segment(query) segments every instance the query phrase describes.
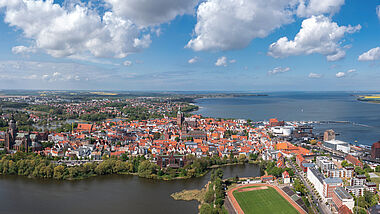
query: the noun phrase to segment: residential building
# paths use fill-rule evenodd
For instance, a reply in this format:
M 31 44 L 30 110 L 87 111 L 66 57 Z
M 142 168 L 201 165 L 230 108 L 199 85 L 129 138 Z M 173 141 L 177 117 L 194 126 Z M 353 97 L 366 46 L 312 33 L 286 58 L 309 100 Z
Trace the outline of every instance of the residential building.
M 338 209 L 345 205 L 346 206 L 352 211 L 354 207 L 355 203 L 354 198 L 342 187 L 338 187 L 334 189 L 332 199 L 334 203 Z
M 323 180 L 323 196 L 326 198 L 332 198 L 333 192 L 335 188 L 343 186 L 343 182 L 341 178 L 332 178 L 330 177 Z

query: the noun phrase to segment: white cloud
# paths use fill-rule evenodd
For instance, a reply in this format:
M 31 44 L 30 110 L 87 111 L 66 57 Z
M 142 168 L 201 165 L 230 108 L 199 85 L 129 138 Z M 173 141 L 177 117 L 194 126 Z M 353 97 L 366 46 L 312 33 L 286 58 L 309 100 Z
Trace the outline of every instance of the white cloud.
M 216 62 L 215 63 L 216 66 L 222 66 L 226 67 L 227 65 L 227 57 L 223 56 L 219 58 L 218 58 Z
M 338 26 L 337 23 L 333 22 L 328 18 L 322 15 L 319 16 L 313 16 L 310 18 L 303 21 L 301 28 L 293 40 L 290 40 L 286 37 L 282 37 L 276 42 L 270 45 L 268 54 L 276 58 L 285 57 L 293 55 L 310 54 L 317 53 L 325 55 L 329 61 L 335 61 L 345 57 L 345 51 L 340 45 L 341 40 L 347 32 L 351 34 L 360 30 L 362 26 L 358 25 L 353 27 L 351 26 Z
M 379 20 L 380 18 L 380 5 L 378 5 L 376 9 L 376 13 L 377 13 Z
M 156 25 L 168 22 L 174 19 L 175 17 L 186 14 L 192 14 L 196 5 L 198 4 L 198 0 L 134 0 L 104 0 L 112 6 L 112 10 L 118 15 L 126 19 L 129 19 L 140 26 L 149 26 Z
M 281 73 L 284 73 L 290 71 L 290 68 L 288 67 L 283 67 L 285 68 L 281 67 L 277 67 L 273 69 L 267 72 L 269 73 L 267 74 L 274 75 Z
M 373 48 L 366 52 L 360 55 L 358 58 L 359 61 L 368 61 L 379 60 L 380 58 L 380 47 L 375 47 L 377 48 Z
M 310 78 L 315 79 L 321 78 L 323 76 L 320 74 L 315 73 L 311 73 L 307 76 Z
M 32 47 L 20 46 L 16 46 L 12 48 L 12 53 L 17 54 L 21 54 L 34 53 L 37 51 Z
M 235 63 L 236 63 L 236 60 L 234 59 L 230 60 L 229 61 L 230 64 Z
M 55 57 L 64 57 L 76 55 L 85 55 L 89 53 L 96 57 L 106 57 L 125 58 L 128 54 L 137 52 L 144 48 L 148 47 L 151 41 L 149 33 L 144 35 L 138 27 L 132 21 L 120 17 L 111 12 L 105 12 L 102 17 L 97 13 L 96 9 L 92 9 L 83 3 L 73 4 L 69 6 L 61 6 L 55 3 L 51 0 L 46 1 L 38 0 L 34 1 L 18 0 L 9 1 L 1 0 L 0 7 L 5 7 L 5 16 L 4 21 L 11 26 L 16 28 L 22 30 L 25 37 L 34 41 L 33 47 L 44 50 L 47 53 Z M 15 53 L 21 51 L 15 49 Z
M 354 74 L 355 76 L 356 70 L 357 69 L 350 69 L 348 70 L 346 71 L 348 72 L 340 72 L 336 73 L 336 77 L 339 78 L 345 77 L 347 76 L 351 76 L 351 78 Z
M 193 64 L 197 62 L 198 61 L 198 57 L 196 56 L 188 60 L 189 65 L 190 64 Z
M 336 72 L 336 77 L 339 78 L 345 77 L 346 75 L 346 73 L 342 72 L 338 72 L 337 74 Z
M 131 66 L 132 65 L 132 61 L 127 60 L 123 62 L 123 65 L 126 66 Z
M 258 0 L 254 1 L 250 0 L 207 0 L 199 5 L 197 12 L 197 23 L 194 32 L 196 37 L 189 41 L 186 47 L 191 48 L 196 51 L 213 50 L 227 50 L 244 48 L 255 38 L 265 38 L 269 33 L 285 24 L 291 23 L 293 20 L 291 8 L 294 0 Z
M 346 2 L 343 0 L 299 0 L 299 4 L 296 12 L 298 16 L 303 17 L 309 17 L 313 15 L 327 14 L 331 14 L 332 15 L 336 13 L 340 10 L 340 7 Z

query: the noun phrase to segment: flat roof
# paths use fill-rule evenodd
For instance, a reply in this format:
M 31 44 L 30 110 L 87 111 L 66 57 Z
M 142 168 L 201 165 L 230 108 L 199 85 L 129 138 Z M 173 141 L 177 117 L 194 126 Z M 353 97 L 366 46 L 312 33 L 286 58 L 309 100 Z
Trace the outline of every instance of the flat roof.
M 328 184 L 341 183 L 343 182 L 341 178 L 329 177 L 325 179 L 324 178 L 324 182 Z
M 353 199 L 353 197 L 342 187 L 339 187 L 335 188 L 334 192 L 337 194 L 340 199 Z
M 344 144 L 348 144 L 348 143 L 343 141 L 337 140 L 331 140 L 330 141 L 326 141 L 324 142 L 337 145 Z
M 323 175 L 316 169 L 312 167 L 307 170 L 309 170 L 314 174 L 319 181 L 319 182 L 323 184 Z

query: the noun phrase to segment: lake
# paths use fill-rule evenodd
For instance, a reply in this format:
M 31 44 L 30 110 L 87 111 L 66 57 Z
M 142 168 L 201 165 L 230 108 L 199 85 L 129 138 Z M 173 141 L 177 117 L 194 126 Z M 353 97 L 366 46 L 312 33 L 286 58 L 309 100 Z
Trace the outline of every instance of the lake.
M 380 140 L 380 104 L 357 101 L 354 95 L 364 93 L 338 92 L 279 92 L 275 93 L 267 93 L 269 96 L 256 96 L 215 98 L 197 99 L 196 103 L 201 108 L 194 113 L 206 116 L 224 118 L 252 119 L 254 121 L 267 121 L 271 118 L 277 118 L 281 120 L 292 121 L 348 121 L 348 123 L 341 123 L 318 125 L 315 128 L 314 132 L 321 132 L 331 128 L 340 134 L 337 138 L 351 143 L 358 141 L 359 144 L 370 145 Z
M 96 177 L 84 180 L 72 181 L 37 180 L 19 176 L 0 176 L 0 199 L 1 203 L 0 210 L 0 214 L 53 214 L 59 214 L 76 213 L 87 214 L 149 213 L 171 213 L 192 214 L 198 212 L 198 202 L 194 201 L 176 201 L 169 196 L 175 192 L 185 189 L 200 189 L 207 183 L 210 177 L 210 173 L 203 177 L 183 180 L 166 181 L 145 179 L 130 175 L 118 176 L 120 175 Z M 239 177 L 260 176 L 260 171 L 258 166 L 251 164 L 239 165 L 222 167 L 225 178 L 238 175 Z

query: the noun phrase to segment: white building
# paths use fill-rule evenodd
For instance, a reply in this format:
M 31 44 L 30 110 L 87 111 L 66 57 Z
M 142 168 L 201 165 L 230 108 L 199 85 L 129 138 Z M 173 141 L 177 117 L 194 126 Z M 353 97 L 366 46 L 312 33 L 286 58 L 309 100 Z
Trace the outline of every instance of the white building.
M 349 153 L 350 151 L 350 145 L 346 142 L 338 140 L 328 140 L 330 141 L 326 141 L 322 144 L 326 147 L 330 148 L 334 150 L 340 151 L 345 153 Z
M 321 197 L 324 198 L 323 195 L 323 179 L 324 179 L 321 173 L 315 168 L 312 168 L 312 167 L 307 170 L 307 178 L 314 186 L 314 187 Z
M 290 136 L 293 130 L 293 127 L 291 126 L 274 126 L 276 127 L 271 127 L 271 132 L 276 136 Z

